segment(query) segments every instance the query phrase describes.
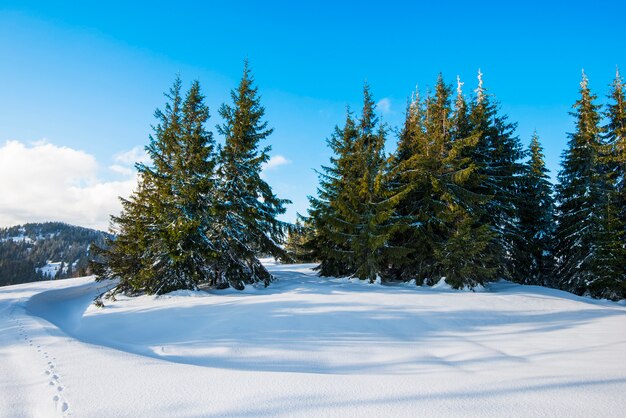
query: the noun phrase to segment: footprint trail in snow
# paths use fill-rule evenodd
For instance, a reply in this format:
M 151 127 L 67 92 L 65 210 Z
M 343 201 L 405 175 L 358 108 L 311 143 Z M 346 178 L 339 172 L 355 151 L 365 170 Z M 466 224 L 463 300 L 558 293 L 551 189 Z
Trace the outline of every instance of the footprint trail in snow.
M 10 313 L 11 319 L 16 323 L 19 335 L 17 340 L 22 340 L 30 346 L 34 348 L 41 356 L 46 365 L 43 373 L 49 378 L 48 382 L 48 386 L 52 388 L 52 394 L 51 399 L 57 412 L 63 417 L 70 417 L 71 415 L 69 404 L 63 395 L 65 388 L 61 382 L 55 363 L 56 358 L 52 356 L 39 344 L 31 338 L 23 322 L 20 318 L 15 316 L 14 306 Z

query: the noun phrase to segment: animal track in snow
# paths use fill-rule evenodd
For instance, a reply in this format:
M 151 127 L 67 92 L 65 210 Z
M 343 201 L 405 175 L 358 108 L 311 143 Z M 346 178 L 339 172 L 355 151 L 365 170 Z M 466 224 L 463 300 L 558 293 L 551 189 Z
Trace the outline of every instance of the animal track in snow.
M 53 395 L 52 399 L 55 405 L 55 407 L 58 413 L 62 414 L 62 416 L 67 417 L 71 415 L 69 409 L 69 404 L 65 398 L 61 394 L 65 392 L 65 388 L 61 381 L 59 375 L 55 372 L 56 368 L 55 364 L 51 361 L 47 361 L 47 368 L 45 372 L 50 378 L 49 385 L 53 390 L 55 394 Z M 47 357 L 47 351 L 46 354 L 44 361 Z
M 15 316 L 15 312 L 16 306 L 14 306 L 10 313 L 11 318 L 17 326 L 17 339 L 20 341 L 23 337 L 23 341 L 35 349 L 42 356 L 42 360 L 47 363 L 44 371 L 45 375 L 49 378 L 48 385 L 53 392 L 52 400 L 58 414 L 64 417 L 68 417 L 72 415 L 70 410 L 70 406 L 66 399 L 61 395 L 65 393 L 65 387 L 61 382 L 56 366 L 53 361 L 56 361 L 56 357 L 51 355 L 45 348 L 31 337 L 23 322 Z

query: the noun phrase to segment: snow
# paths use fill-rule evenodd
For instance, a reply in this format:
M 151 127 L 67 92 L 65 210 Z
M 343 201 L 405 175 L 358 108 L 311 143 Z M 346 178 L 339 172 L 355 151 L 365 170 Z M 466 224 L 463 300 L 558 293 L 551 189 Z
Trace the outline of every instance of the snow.
M 22 242 L 27 243 L 31 243 L 34 241 L 29 237 L 24 235 L 21 235 L 17 236 L 9 237 L 1 239 L 0 238 L 0 242 L 13 241 L 11 242 L 17 243 Z
M 41 234 L 37 235 L 35 240 L 25 234 L 25 229 L 20 230 L 20 235 L 4 238 L 0 239 L 0 242 L 4 242 L 11 241 L 15 243 L 19 243 L 36 244 L 37 241 L 47 239 L 59 235 L 59 233 L 51 233 L 44 235 Z
M 449 285 L 448 285 L 445 279 L 446 278 L 441 278 L 436 284 L 432 286 L 433 289 L 438 290 L 450 290 L 453 288 Z
M 100 309 L 91 304 L 92 298 L 111 284 L 93 282 L 93 278 L 68 279 L 0 288 L 0 417 L 63 416 L 91 417 L 354 416 L 553 416 L 584 417 L 619 416 L 626 406 L 626 305 L 578 297 L 552 289 L 499 282 L 478 293 L 451 290 L 444 282 L 435 287 L 371 284 L 353 279 L 327 279 L 316 277 L 310 265 L 281 265 L 264 260 L 278 280 L 267 288 L 249 286 L 243 291 L 180 291 L 161 296 L 119 297 Z
M 62 263 L 63 262 L 55 262 L 48 260 L 46 265 L 40 268 L 36 268 L 35 270 L 40 272 L 45 276 L 47 276 L 51 278 L 54 278 L 59 270 L 61 269 Z M 67 266 L 63 266 L 63 273 L 67 273 Z M 76 264 L 75 262 L 74 265 Z

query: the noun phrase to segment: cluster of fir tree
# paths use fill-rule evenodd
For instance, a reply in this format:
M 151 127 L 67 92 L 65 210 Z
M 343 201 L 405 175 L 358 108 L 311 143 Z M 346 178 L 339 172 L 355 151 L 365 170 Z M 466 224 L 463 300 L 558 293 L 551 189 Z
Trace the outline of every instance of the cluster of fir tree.
M 268 161 L 270 147 L 260 147 L 260 142 L 272 133 L 264 119 L 264 111 L 246 61 L 242 79 L 237 89 L 231 92 L 232 105 L 223 104 L 218 112 L 225 122 L 216 128 L 225 140 L 219 148 L 206 126 L 210 113 L 197 81 L 192 84 L 185 97 L 181 97 L 181 80 L 177 79 L 170 91 L 165 109 L 156 111 L 157 125 L 146 149 L 152 164 L 137 164 L 139 175 L 138 187 L 129 199 L 122 199 L 123 210 L 120 215 L 112 217 L 112 231 L 115 235 L 106 248 L 98 250 L 99 260 L 92 264 L 98 280 L 117 279 L 117 285 L 109 295 L 119 292 L 161 294 L 180 289 L 195 289 L 202 285 L 242 289 L 247 284 L 259 282 L 268 285 L 273 278 L 257 258 L 258 253 L 284 258 L 284 251 L 280 246 L 288 225 L 276 219 L 277 215 L 284 213 L 287 200 L 277 198 L 270 187 L 260 176 L 262 165 Z
M 578 262 L 586 256 L 572 257 L 579 249 L 594 250 L 589 241 L 566 242 L 581 219 L 572 217 L 568 234 L 564 191 L 573 188 L 568 184 L 578 176 L 590 180 L 591 174 L 568 169 L 575 142 L 592 131 L 580 123 L 582 107 L 585 100 L 585 87 L 575 115 L 579 119 L 578 132 L 573 135 L 566 155 L 558 193 L 559 210 L 556 221 L 552 191 L 537 134 L 533 135 L 529 150 L 524 150 L 514 133 L 517 126 L 500 113 L 498 103 L 485 91 L 479 71 L 477 90 L 470 101 L 464 97 L 459 80 L 455 98 L 450 86 L 439 76 L 433 93 L 422 99 L 416 94 L 408 106 L 405 122 L 400 132 L 396 151 L 387 158 L 383 152 L 388 129 L 377 118 L 369 88 L 365 85 L 363 110 L 358 119 L 348 110 L 344 126 L 336 128 L 328 143 L 334 153 L 330 165 L 322 168 L 318 196 L 310 198 L 311 208 L 305 222 L 305 250 L 320 263 L 318 268 L 322 276 L 352 276 L 369 280 L 410 280 L 431 285 L 443 278 L 455 288 L 476 286 L 499 277 L 521 283 L 554 286 L 580 294 L 616 298 L 624 297 L 623 217 L 624 149 L 623 87 L 619 76 L 614 85 L 614 104 L 609 107 L 606 137 L 601 136 L 602 128 L 596 128 L 598 173 L 603 173 L 604 198 L 593 198 L 598 205 L 604 205 L 607 222 L 591 239 L 599 250 L 589 261 L 592 269 L 586 278 Z M 582 203 L 573 201 L 571 211 L 578 216 Z

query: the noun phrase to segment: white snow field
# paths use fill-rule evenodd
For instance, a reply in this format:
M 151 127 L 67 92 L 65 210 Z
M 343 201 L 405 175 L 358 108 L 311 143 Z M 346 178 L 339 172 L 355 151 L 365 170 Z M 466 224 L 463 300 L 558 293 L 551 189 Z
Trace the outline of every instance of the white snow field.
M 160 297 L 120 298 L 100 309 L 89 303 L 102 286 L 89 278 L 34 283 L 0 288 L 0 417 L 233 417 L 295 416 L 387 417 L 464 416 L 609 417 L 626 416 L 626 305 L 592 300 L 541 287 L 526 287 L 504 282 L 495 283 L 483 292 L 458 292 L 440 286 L 433 288 L 373 285 L 347 280 L 317 278 L 308 265 L 268 265 L 279 280 L 267 288 L 206 292 L 180 292 Z

